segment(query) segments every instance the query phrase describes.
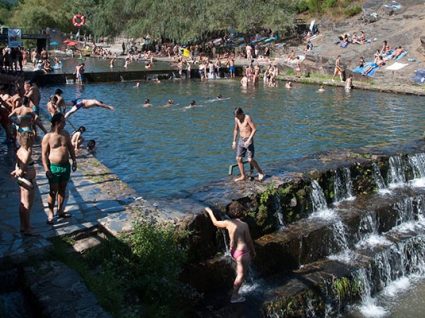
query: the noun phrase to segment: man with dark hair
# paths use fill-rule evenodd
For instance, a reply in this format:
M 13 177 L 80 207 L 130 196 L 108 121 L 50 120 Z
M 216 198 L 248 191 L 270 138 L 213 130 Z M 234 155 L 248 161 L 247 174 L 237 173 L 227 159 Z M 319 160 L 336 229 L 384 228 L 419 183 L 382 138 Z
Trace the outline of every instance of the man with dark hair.
M 64 203 L 66 186 L 70 178 L 71 168 L 69 161 L 70 156 L 72 160 L 72 171 L 76 171 L 77 165 L 74 149 L 71 143 L 71 139 L 67 131 L 64 130 L 65 124 L 65 116 L 61 113 L 56 113 L 51 120 L 52 127 L 50 132 L 45 135 L 42 141 L 42 163 L 49 181 L 50 189 L 48 200 L 49 213 L 47 223 L 51 225 L 54 223 L 54 209 L 56 198 L 58 202 L 57 215 L 62 218 L 70 217 L 70 215 L 64 212 Z
M 55 90 L 54 95 L 55 97 L 56 95 L 57 100 L 56 104 L 58 109 L 61 113 L 65 114 L 66 110 L 66 106 L 65 101 L 62 95 L 63 93 L 63 91 L 59 88 Z
M 243 157 L 247 154 L 248 158 L 248 162 L 258 171 L 258 180 L 261 181 L 263 180 L 265 175 L 264 173 L 254 158 L 254 142 L 253 138 L 256 132 L 256 127 L 250 116 L 245 114 L 242 109 L 239 107 L 234 110 L 235 122 L 233 134 L 233 139 L 232 148 L 237 150 L 236 160 L 241 174 L 240 177 L 236 178 L 235 181 L 240 181 L 245 180 L 246 176 L 244 170 L 243 161 Z M 238 132 L 239 134 L 239 141 L 237 142 Z

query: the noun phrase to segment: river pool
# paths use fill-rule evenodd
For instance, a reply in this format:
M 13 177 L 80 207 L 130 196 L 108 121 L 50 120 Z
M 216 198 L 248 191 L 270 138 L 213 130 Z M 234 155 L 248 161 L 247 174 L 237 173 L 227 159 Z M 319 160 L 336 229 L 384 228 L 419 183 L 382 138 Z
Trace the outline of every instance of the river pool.
M 425 119 L 423 115 L 423 97 L 397 95 L 357 90 L 347 93 L 343 89 L 328 87 L 324 93 L 317 93 L 317 85 L 297 85 L 290 91 L 282 86 L 277 88 L 259 87 L 242 90 L 238 80 L 221 80 L 202 82 L 198 80 L 187 81 L 169 80 L 158 84 L 142 82 L 141 88 L 134 88 L 134 82 L 62 86 L 66 100 L 78 97 L 99 99 L 116 107 L 115 112 L 99 109 L 81 110 L 69 118 L 73 126 L 86 125 L 85 138 L 97 140 L 97 158 L 146 198 L 157 198 L 175 196 L 214 180 L 226 178 L 229 165 L 235 163 L 235 155 L 231 148 L 234 119 L 233 111 L 236 106 L 241 106 L 247 113 L 252 115 L 258 130 L 255 140 L 256 158 L 267 174 L 272 164 L 281 160 L 298 158 L 321 151 L 342 148 L 356 148 L 366 146 L 384 146 L 394 143 L 402 143 L 422 136 Z M 56 87 L 42 87 L 43 105 Z M 172 108 L 159 107 L 172 97 L 176 103 Z M 153 108 L 143 108 L 143 100 L 150 98 Z M 186 108 L 193 99 L 199 106 L 190 109 Z M 220 94 L 224 97 L 221 101 L 215 97 Z

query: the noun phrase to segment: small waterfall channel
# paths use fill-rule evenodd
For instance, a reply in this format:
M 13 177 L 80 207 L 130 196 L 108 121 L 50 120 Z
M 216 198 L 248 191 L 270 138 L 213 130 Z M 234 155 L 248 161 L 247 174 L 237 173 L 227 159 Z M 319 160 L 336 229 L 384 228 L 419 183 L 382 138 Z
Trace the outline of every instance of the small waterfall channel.
M 405 197 L 393 204 L 392 209 L 396 215 L 393 226 L 389 231 L 381 233 L 379 223 L 383 221 L 378 219 L 375 213 L 365 213 L 361 218 L 354 245 L 350 248 L 346 226 L 338 216 L 335 210 L 333 216 L 332 231 L 336 254 L 328 255 L 328 259 L 351 265 L 356 264 L 363 255 L 373 255 L 367 266 L 358 264 L 359 268 L 355 273 L 354 281 L 361 287 L 361 303 L 355 307 L 354 311 L 365 317 L 383 317 L 389 314 L 389 309 L 385 307 L 385 299 L 393 297 L 410 286 L 412 280 L 418 279 L 419 276 L 425 279 L 425 195 L 420 195 L 416 197 Z M 411 185 L 424 187 L 425 182 L 418 184 L 418 180 L 425 179 L 425 154 L 409 156 L 406 164 L 399 156 L 390 157 L 389 168 L 386 180 L 390 188 L 401 187 Z M 353 197 L 352 186 L 349 169 L 337 170 L 334 184 L 335 198 L 335 204 Z M 317 181 L 312 181 L 312 190 L 311 197 L 313 208 L 313 215 L 318 216 L 328 209 L 323 191 Z M 380 193 L 388 193 L 385 181 L 376 163 L 372 164 L 373 176 Z M 325 316 L 332 316 L 336 313 L 340 313 L 340 309 L 332 306 L 327 301 Z M 412 169 L 414 179 L 411 183 L 407 181 L 406 170 Z M 315 311 L 309 305 L 305 312 L 311 313 Z
M 334 200 L 334 204 L 337 204 L 344 200 L 354 200 L 355 198 L 353 194 L 353 186 L 352 182 L 350 169 L 346 167 L 335 170 L 334 189 L 334 193 L 335 195 Z

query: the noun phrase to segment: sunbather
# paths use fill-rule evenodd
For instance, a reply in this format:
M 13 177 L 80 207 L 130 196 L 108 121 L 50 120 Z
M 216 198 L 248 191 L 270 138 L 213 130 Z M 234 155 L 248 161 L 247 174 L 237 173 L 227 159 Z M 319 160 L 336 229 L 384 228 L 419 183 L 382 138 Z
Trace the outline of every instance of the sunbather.
M 390 46 L 389 46 L 387 41 L 385 40 L 384 39 L 383 43 L 380 53 L 382 55 L 388 54 L 386 53 L 391 50 Z
M 357 35 L 355 31 L 352 36 L 351 42 L 354 44 L 361 44 L 361 43 L 360 39 Z
M 363 56 L 361 56 L 360 59 L 359 67 L 363 68 L 365 65 L 365 61 Z
M 365 44 L 366 42 L 366 35 L 364 31 L 360 31 L 361 34 L 359 38 L 360 44 Z
M 385 62 L 382 56 L 379 56 L 378 60 L 377 62 L 370 65 L 362 74 L 362 75 L 366 76 L 374 69 L 382 66 L 385 65 Z
M 400 47 L 396 48 L 391 56 L 391 59 L 397 59 L 401 54 L 405 52 L 405 51 L 402 46 L 398 46 Z

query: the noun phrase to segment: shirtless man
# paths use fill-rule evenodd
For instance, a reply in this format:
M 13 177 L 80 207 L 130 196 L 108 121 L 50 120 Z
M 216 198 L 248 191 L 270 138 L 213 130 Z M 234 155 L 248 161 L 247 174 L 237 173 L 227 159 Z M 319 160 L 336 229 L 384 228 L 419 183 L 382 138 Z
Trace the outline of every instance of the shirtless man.
M 66 110 L 66 106 L 65 101 L 62 95 L 63 93 L 64 92 L 60 89 L 56 89 L 54 93 L 54 97 L 55 95 L 57 99 L 56 105 L 58 109 L 58 111 L 64 114 L 65 114 Z
M 104 104 L 102 101 L 99 101 L 95 99 L 84 99 L 78 98 L 71 101 L 70 105 L 72 105 L 72 108 L 65 115 L 65 119 L 69 118 L 70 116 L 81 108 L 86 109 L 96 107 L 104 108 L 109 110 L 114 111 L 114 107 L 109 105 Z
M 39 89 L 36 84 L 34 84 L 29 81 L 25 81 L 24 86 L 25 94 L 24 96 L 28 97 L 30 101 L 30 104 L 36 114 L 39 115 L 39 105 L 41 98 Z
M 240 81 L 241 85 L 243 88 L 247 88 L 248 86 L 248 81 L 249 81 L 247 76 L 245 74 Z
M 210 208 L 206 207 L 205 209 L 212 221 L 214 226 L 218 228 L 222 228 L 227 230 L 230 238 L 230 251 L 232 257 L 236 263 L 236 277 L 234 281 L 232 294 L 230 302 L 233 303 L 245 302 L 245 298 L 239 294 L 239 290 L 245 279 L 246 273 L 252 258 L 255 258 L 256 254 L 253 242 L 247 224 L 238 218 L 230 220 L 218 221 Z
M 235 122 L 233 134 L 233 138 L 232 149 L 237 149 L 237 153 L 236 158 L 237 162 L 241 175 L 241 176 L 235 179 L 236 182 L 240 181 L 245 180 L 246 176 L 244 170 L 243 162 L 242 160 L 246 153 L 248 156 L 248 161 L 258 172 L 258 180 L 261 181 L 264 179 L 265 175 L 264 173 L 254 158 L 254 143 L 253 138 L 256 132 L 256 127 L 250 116 L 245 114 L 240 107 L 236 108 L 234 113 L 235 117 Z M 239 132 L 239 142 L 237 143 L 237 138 Z
M 340 76 L 340 79 L 342 83 L 343 81 L 343 67 L 341 65 L 341 60 L 340 62 L 341 57 L 342 56 L 338 55 L 336 60 L 335 63 L 335 67 L 333 77 L 332 76 L 332 81 L 334 81 L 334 77 L 338 75 Z
M 66 186 L 70 178 L 71 168 L 69 161 L 70 156 L 72 160 L 72 171 L 76 171 L 77 165 L 74 149 L 71 143 L 71 139 L 68 133 L 64 129 L 66 121 L 64 116 L 62 113 L 58 113 L 53 116 L 51 122 L 52 126 L 51 131 L 45 135 L 42 141 L 42 163 L 48 179 L 49 180 L 50 190 L 48 198 L 48 206 L 49 210 L 47 223 L 51 225 L 54 223 L 54 209 L 56 198 L 58 202 L 57 215 L 63 218 L 70 217 L 70 215 L 64 212 L 64 203 Z
M 83 63 L 80 64 L 75 67 L 76 82 L 79 84 L 82 84 L 84 79 L 85 68 L 85 64 Z
M 145 99 L 143 106 L 143 107 L 147 108 L 152 107 L 152 104 L 150 103 L 150 99 Z

